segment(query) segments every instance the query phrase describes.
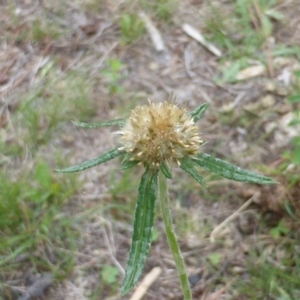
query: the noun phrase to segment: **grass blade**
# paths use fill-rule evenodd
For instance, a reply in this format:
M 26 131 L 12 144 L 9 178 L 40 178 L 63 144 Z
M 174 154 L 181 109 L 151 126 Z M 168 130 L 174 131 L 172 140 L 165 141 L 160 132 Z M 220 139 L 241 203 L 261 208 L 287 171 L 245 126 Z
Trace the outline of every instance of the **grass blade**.
M 192 116 L 195 123 L 202 117 L 209 105 L 209 103 L 205 102 L 207 103 L 205 103 L 201 105 L 189 114 Z
M 205 183 L 204 179 L 194 167 L 194 162 L 190 159 L 186 157 L 182 159 L 181 158 L 180 163 L 181 163 L 180 168 L 189 174 L 199 183 L 203 186 L 206 187 L 206 183 Z
M 228 179 L 238 181 L 251 183 L 264 184 L 276 184 L 277 182 L 271 178 L 256 173 L 251 171 L 246 170 L 231 164 L 225 161 L 213 157 L 208 154 L 202 153 L 198 153 L 197 158 L 193 159 L 193 162 L 204 169 L 208 170 Z
M 122 288 L 122 296 L 129 292 L 131 288 L 135 285 L 143 271 L 145 261 L 148 255 L 151 242 L 155 211 L 155 204 L 157 197 L 157 181 L 158 173 L 147 169 L 143 175 L 139 187 L 135 215 L 133 236 L 132 239 L 132 243 L 127 264 L 125 275 Z
M 116 119 L 114 120 L 107 121 L 96 123 L 88 123 L 82 122 L 72 121 L 74 125 L 85 128 L 92 128 L 107 127 L 115 125 L 119 125 L 121 127 L 125 125 L 125 119 Z
M 86 161 L 81 164 L 70 167 L 63 169 L 55 169 L 56 171 L 66 173 L 77 172 L 85 170 L 93 167 L 108 161 L 124 153 L 124 152 L 117 149 L 120 147 L 117 147 L 112 149 L 93 159 Z

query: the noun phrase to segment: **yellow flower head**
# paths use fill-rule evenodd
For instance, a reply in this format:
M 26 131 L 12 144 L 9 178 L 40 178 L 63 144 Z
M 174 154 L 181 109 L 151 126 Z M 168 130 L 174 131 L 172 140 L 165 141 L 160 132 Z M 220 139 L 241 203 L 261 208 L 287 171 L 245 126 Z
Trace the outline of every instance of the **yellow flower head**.
M 198 128 L 195 124 L 192 117 L 188 115 L 185 109 L 181 109 L 171 103 L 167 102 L 155 104 L 150 101 L 148 106 L 137 106 L 132 112 L 124 127 L 118 132 L 122 135 L 121 140 L 123 146 L 119 149 L 125 151 L 131 154 L 130 160 L 137 161 L 141 164 L 158 168 L 163 162 L 180 164 L 180 159 L 186 156 L 192 157 L 196 155 L 200 145 L 204 143 L 200 138 Z

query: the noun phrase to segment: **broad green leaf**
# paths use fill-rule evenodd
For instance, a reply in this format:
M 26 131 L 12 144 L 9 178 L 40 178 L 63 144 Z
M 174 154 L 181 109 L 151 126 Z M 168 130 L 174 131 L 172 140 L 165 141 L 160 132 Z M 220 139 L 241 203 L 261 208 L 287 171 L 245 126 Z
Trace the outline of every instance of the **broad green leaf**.
M 158 240 L 160 236 L 160 231 L 158 229 L 154 228 L 152 234 L 152 241 L 153 243 L 157 241 L 158 241 Z
M 195 123 L 202 117 L 209 105 L 209 103 L 205 103 L 201 105 L 189 114 L 191 115 L 192 116 Z
M 124 126 L 126 121 L 123 119 L 116 119 L 112 120 L 103 122 L 95 123 L 90 123 L 80 122 L 72 121 L 74 125 L 85 128 L 93 128 L 106 127 L 115 125 L 119 125 L 120 127 Z
M 131 168 L 139 163 L 139 161 L 135 161 L 125 160 L 127 161 L 123 161 L 122 164 L 121 168 L 119 169 L 124 170 Z
M 184 157 L 184 158 L 180 160 L 181 165 L 180 166 L 181 169 L 185 171 L 189 174 L 199 183 L 203 186 L 206 187 L 206 183 L 205 183 L 204 179 L 194 167 L 194 161 L 186 157 Z
M 101 277 L 103 281 L 109 284 L 112 284 L 116 282 L 117 280 L 117 276 L 118 276 L 120 272 L 119 271 L 116 267 L 108 265 L 106 265 L 102 267 L 101 273 Z
M 70 167 L 63 169 L 55 169 L 56 171 L 66 173 L 77 172 L 85 170 L 93 167 L 108 161 L 124 153 L 124 152 L 117 149 L 120 147 L 116 147 L 93 159 L 86 161 L 81 164 Z
M 212 265 L 216 267 L 220 264 L 221 260 L 221 258 L 222 258 L 220 253 L 218 252 L 212 252 L 208 257 Z
M 160 169 L 166 178 L 172 179 L 172 174 L 170 169 L 166 163 L 163 163 L 160 167 Z
M 158 173 L 147 169 L 141 179 L 138 191 L 138 195 L 135 213 L 134 228 L 133 230 L 132 243 L 127 264 L 125 275 L 122 288 L 122 296 L 129 292 L 131 288 L 135 285 L 143 271 L 145 261 L 148 255 L 149 249 L 151 242 L 155 211 L 155 204 L 157 197 L 157 177 Z
M 208 154 L 202 153 L 198 153 L 196 158 L 192 161 L 199 166 L 205 169 L 232 180 L 251 183 L 266 184 L 274 184 L 278 182 L 269 177 L 264 176 L 241 168 L 231 164 L 225 161 L 213 157 Z

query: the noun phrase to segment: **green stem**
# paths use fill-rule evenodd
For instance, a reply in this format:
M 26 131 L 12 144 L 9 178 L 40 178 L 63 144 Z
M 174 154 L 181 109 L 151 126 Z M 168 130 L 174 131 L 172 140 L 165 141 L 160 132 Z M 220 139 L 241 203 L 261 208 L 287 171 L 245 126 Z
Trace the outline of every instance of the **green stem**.
M 164 223 L 166 234 L 169 244 L 171 250 L 174 258 L 177 270 L 179 274 L 180 281 L 184 296 L 184 300 L 191 300 L 192 296 L 187 274 L 185 267 L 184 261 L 177 241 L 173 226 L 171 212 L 170 213 L 169 202 L 167 183 L 167 180 L 160 170 L 159 175 L 159 183 L 158 181 L 159 189 L 159 196 L 161 208 L 162 215 Z

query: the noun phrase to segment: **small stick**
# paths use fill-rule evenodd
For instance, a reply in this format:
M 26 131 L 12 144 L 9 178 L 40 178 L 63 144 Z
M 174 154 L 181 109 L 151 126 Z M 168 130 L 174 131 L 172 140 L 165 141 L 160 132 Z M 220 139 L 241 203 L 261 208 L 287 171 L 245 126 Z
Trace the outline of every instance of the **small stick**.
M 160 267 L 154 267 L 144 278 L 140 284 L 137 288 L 133 295 L 131 296 L 130 300 L 140 300 L 146 293 L 149 288 L 156 280 L 159 276 L 161 274 L 162 270 Z
M 139 14 L 140 18 L 144 21 L 146 28 L 150 36 L 156 50 L 156 51 L 160 52 L 165 50 L 165 46 L 164 45 L 163 40 L 160 33 L 151 20 L 148 15 L 147 16 L 144 12 L 140 12 Z
M 213 230 L 210 236 L 210 240 L 212 244 L 213 243 L 215 242 L 215 237 L 221 230 L 223 228 L 239 215 L 239 214 L 249 206 L 251 205 L 255 197 L 258 193 L 257 191 L 254 195 L 252 195 L 250 199 L 245 202 L 242 206 L 231 215 L 227 218 Z
M 205 47 L 212 53 L 217 56 L 220 57 L 222 56 L 222 52 L 212 44 L 208 43 L 199 31 L 198 31 L 194 28 L 188 24 L 184 24 L 182 27 L 183 31 L 188 35 L 193 38 Z

